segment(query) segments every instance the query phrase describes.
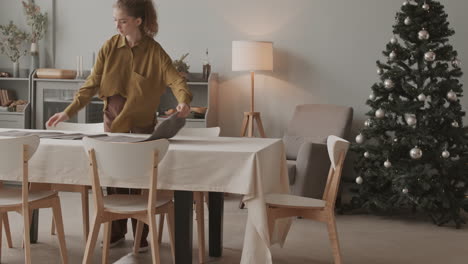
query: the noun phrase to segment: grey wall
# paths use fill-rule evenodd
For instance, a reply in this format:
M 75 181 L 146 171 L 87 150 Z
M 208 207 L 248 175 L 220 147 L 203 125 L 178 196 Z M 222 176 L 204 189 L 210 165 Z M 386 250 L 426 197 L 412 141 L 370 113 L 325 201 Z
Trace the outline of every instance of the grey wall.
M 220 124 L 223 135 L 234 136 L 239 134 L 243 111 L 248 111 L 250 90 L 249 73 L 231 72 L 231 40 L 273 40 L 275 49 L 274 60 L 274 73 L 256 74 L 256 110 L 260 111 L 266 132 L 270 137 L 281 137 L 296 104 L 307 103 L 328 103 L 352 106 L 355 111 L 354 131 L 361 125 L 369 108 L 365 104 L 372 84 L 377 80 L 375 61 L 382 58 L 381 52 L 390 38 L 395 15 L 403 0 L 255 0 L 251 1 L 205 0 L 192 1 L 186 0 L 157 0 L 157 6 L 159 14 L 160 32 L 157 39 L 174 59 L 189 51 L 190 70 L 200 72 L 205 49 L 209 48 L 213 72 L 220 72 L 219 110 Z M 111 7 L 114 0 L 55 0 L 56 68 L 75 68 L 75 55 L 84 55 L 84 68 L 90 68 L 92 51 L 97 52 L 102 43 L 116 32 L 114 28 Z M 468 1 L 444 0 L 451 25 L 458 33 L 450 40 L 463 62 L 468 62 L 468 19 L 466 15 Z M 7 12 L 2 6 L 8 0 L 0 0 L 0 16 Z M 468 67 L 462 66 L 467 74 L 461 79 L 466 85 L 468 78 Z M 468 101 L 464 97 L 465 110 Z

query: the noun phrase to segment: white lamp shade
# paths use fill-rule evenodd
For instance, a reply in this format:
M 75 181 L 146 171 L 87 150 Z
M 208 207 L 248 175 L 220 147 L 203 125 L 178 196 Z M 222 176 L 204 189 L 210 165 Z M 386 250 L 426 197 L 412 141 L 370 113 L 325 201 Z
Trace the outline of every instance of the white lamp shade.
M 232 41 L 232 71 L 273 71 L 273 43 L 265 41 Z

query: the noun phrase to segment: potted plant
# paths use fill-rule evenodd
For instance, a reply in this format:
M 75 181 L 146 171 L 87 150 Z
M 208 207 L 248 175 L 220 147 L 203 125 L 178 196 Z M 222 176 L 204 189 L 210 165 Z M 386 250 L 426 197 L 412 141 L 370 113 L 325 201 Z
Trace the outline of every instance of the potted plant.
M 181 55 L 180 59 L 176 60 L 173 61 L 173 65 L 182 77 L 187 78 L 188 76 L 189 71 L 188 71 L 190 66 L 184 61 L 185 59 L 189 54 L 190 53 L 188 53 Z
M 13 63 L 13 77 L 19 77 L 19 58 L 26 54 L 27 50 L 22 48 L 25 41 L 29 38 L 29 35 L 25 32 L 21 30 L 15 25 L 14 25 L 12 20 L 8 25 L 0 25 L 0 52 L 8 56 Z
M 46 31 L 48 17 L 47 13 L 40 13 L 40 7 L 36 4 L 34 0 L 29 0 L 26 2 L 22 1 L 24 12 L 25 13 L 28 26 L 30 26 L 31 30 L 30 38 L 31 44 L 30 50 L 31 54 L 30 72 L 39 67 L 39 61 L 38 42 L 43 39 Z

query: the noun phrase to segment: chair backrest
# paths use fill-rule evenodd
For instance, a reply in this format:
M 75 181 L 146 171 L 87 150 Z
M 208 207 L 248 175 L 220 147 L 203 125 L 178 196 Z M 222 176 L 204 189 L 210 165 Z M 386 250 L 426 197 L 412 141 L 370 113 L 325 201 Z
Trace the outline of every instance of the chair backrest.
M 342 138 L 348 138 L 353 116 L 353 110 L 351 107 L 326 104 L 305 104 L 303 105 L 297 105 L 294 112 L 293 117 L 283 138 L 285 145 L 287 158 L 296 161 L 300 146 L 305 142 L 320 143 L 326 143 L 328 135 L 335 135 Z
M 0 174 L 9 174 L 8 179 L 16 179 L 19 181 L 23 181 L 23 168 L 24 162 L 27 162 L 33 155 L 36 151 L 38 147 L 40 140 L 38 136 L 24 136 L 26 137 L 4 138 L 0 139 Z M 26 146 L 26 151 L 24 147 L 24 146 Z
M 94 197 L 96 202 L 102 198 L 101 183 L 105 186 L 114 186 L 119 183 L 126 182 L 129 178 L 143 186 L 150 188 L 150 193 L 156 190 L 151 190 L 156 184 L 157 165 L 164 157 L 168 149 L 169 141 L 165 139 L 143 142 L 132 143 L 112 142 L 101 141 L 93 138 L 85 137 L 83 140 L 84 147 L 90 158 L 91 164 L 93 171 L 92 176 L 92 180 L 94 192 L 97 196 Z M 96 206 L 103 206 L 98 203 Z
M 100 133 L 104 132 L 104 123 L 78 123 L 64 122 L 60 122 L 62 123 L 58 123 L 55 127 L 50 127 L 46 125 L 46 129 L 70 131 L 75 131 L 93 133 Z
M 334 208 L 338 191 L 339 185 L 341 178 L 342 170 L 344 162 L 349 146 L 349 142 L 341 138 L 336 136 L 330 135 L 327 139 L 327 147 L 330 160 L 331 164 L 329 173 L 323 196 L 323 200 L 325 200 L 328 206 Z
M 183 127 L 177 134 L 177 136 L 188 136 L 207 137 L 218 137 L 220 133 L 220 127 L 200 128 L 187 128 Z

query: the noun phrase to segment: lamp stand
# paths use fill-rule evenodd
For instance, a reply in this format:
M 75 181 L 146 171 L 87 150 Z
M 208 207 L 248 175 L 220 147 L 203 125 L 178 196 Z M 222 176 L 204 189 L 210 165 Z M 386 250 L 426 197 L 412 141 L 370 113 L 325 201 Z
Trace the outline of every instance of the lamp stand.
M 241 132 L 241 136 L 244 137 L 247 135 L 249 137 L 254 137 L 254 122 L 256 122 L 260 136 L 264 138 L 266 137 L 260 116 L 260 112 L 255 112 L 254 109 L 254 73 L 252 70 L 251 75 L 251 107 L 250 112 L 244 112 L 244 116 L 242 126 Z

